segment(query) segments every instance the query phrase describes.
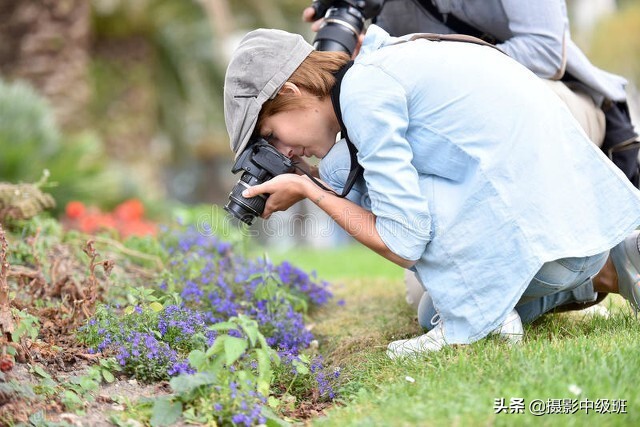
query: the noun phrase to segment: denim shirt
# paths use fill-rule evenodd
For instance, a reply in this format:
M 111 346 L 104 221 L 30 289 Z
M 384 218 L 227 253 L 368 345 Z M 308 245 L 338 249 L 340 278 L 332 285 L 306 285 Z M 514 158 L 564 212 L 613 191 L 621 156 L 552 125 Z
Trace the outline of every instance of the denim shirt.
M 468 343 L 483 337 L 503 321 L 543 263 L 561 258 L 593 255 L 610 249 L 640 224 L 640 194 L 588 138 L 561 100 L 529 70 L 496 49 L 467 43 L 420 40 L 402 43 L 374 25 L 369 28 L 359 56 L 342 81 L 340 102 L 343 119 L 365 172 L 349 199 L 371 210 L 376 217 L 376 229 L 389 249 L 405 259 L 417 261 L 413 269 L 432 296 L 449 343 Z M 320 163 L 320 177 L 341 192 L 349 169 L 348 150 L 343 142 L 336 144 Z

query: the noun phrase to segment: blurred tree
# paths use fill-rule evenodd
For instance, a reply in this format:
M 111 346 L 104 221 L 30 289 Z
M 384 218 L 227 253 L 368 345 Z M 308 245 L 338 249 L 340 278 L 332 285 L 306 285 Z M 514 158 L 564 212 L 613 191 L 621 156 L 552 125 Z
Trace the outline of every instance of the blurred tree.
M 58 211 L 63 209 L 68 201 L 76 199 L 102 206 L 114 204 L 131 194 L 126 187 L 128 183 L 123 183 L 125 174 L 105 162 L 100 141 L 95 135 L 87 132 L 77 133 L 73 136 L 62 134 L 57 126 L 50 103 L 30 85 L 24 82 L 15 82 L 8 84 L 0 79 L 0 182 L 16 183 L 25 182 L 36 182 L 42 177 L 49 177 L 46 189 L 56 200 Z
M 51 101 L 59 124 L 64 128 L 74 127 L 82 124 L 89 95 L 87 76 L 90 19 L 90 7 L 89 0 L 1 0 L 0 5 L 0 74 L 10 80 L 26 80 Z
M 620 74 L 632 80 L 636 86 L 640 86 L 640 1 L 626 1 L 624 7 L 621 7 L 617 13 L 605 16 L 596 26 L 592 35 L 588 54 L 595 64 L 613 72 Z
M 105 97 L 103 101 L 95 100 L 96 123 L 112 136 L 119 126 L 116 137 L 108 137 L 108 149 L 116 155 L 137 149 L 139 161 L 163 166 L 169 195 L 187 202 L 220 201 L 226 198 L 234 177 L 228 172 L 231 158 L 222 107 L 223 80 L 229 53 L 242 34 L 258 26 L 283 28 L 289 30 L 308 29 L 300 18 L 301 10 L 310 2 L 297 0 L 150 0 L 92 0 L 94 15 L 95 52 L 111 52 L 107 62 L 99 59 L 100 67 L 94 68 L 98 95 Z M 113 80 L 117 75 L 135 85 L 121 91 L 107 90 L 102 81 Z M 124 56 L 134 43 L 144 55 L 131 69 L 132 63 L 118 60 L 115 55 Z M 131 110 L 142 99 L 147 99 L 156 125 L 154 134 L 148 119 L 142 118 L 142 110 Z M 108 125 L 99 121 L 107 113 L 112 118 Z M 119 46 L 115 49 L 103 49 L 109 44 Z M 152 81 L 151 88 L 143 82 L 145 78 Z M 142 96 L 128 98 L 132 92 Z M 127 134 L 125 125 L 131 129 Z

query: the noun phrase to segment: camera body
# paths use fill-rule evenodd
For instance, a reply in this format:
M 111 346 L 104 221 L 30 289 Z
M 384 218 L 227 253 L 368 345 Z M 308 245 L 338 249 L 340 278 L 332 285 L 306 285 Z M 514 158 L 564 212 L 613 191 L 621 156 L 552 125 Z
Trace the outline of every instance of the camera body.
M 315 18 L 318 19 L 324 16 L 324 24 L 316 35 L 313 46 L 317 51 L 343 51 L 353 56 L 358 39 L 364 28 L 365 20 L 377 16 L 382 8 L 384 0 L 316 0 L 311 4 L 315 12 Z
M 250 226 L 255 217 L 262 214 L 268 196 L 263 194 L 249 198 L 242 197 L 242 193 L 245 189 L 262 183 L 278 175 L 293 172 L 294 166 L 293 161 L 280 153 L 263 138 L 260 138 L 254 142 L 250 143 L 237 159 L 232 169 L 233 174 L 244 171 L 240 179 L 232 189 L 229 196 L 229 200 L 224 209 Z

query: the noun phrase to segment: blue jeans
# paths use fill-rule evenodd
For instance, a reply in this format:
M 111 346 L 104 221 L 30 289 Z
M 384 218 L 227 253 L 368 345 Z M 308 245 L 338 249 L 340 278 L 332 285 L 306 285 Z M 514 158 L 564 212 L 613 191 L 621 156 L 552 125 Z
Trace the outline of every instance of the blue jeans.
M 592 302 L 598 297 L 593 288 L 592 278 L 602 269 L 609 255 L 609 251 L 604 252 L 593 256 L 574 258 L 565 258 L 545 263 L 536 274 L 529 284 L 515 308 L 520 316 L 523 323 L 529 323 L 553 309 L 562 305 L 576 302 L 583 303 Z M 418 320 L 421 326 L 430 330 L 433 326 L 432 320 L 437 313 L 429 295 L 426 291 L 422 296 L 418 309 Z
M 516 309 L 524 323 L 529 323 L 551 310 L 562 305 L 575 302 L 584 303 L 594 301 L 598 295 L 593 288 L 592 278 L 602 269 L 609 255 L 609 251 L 592 256 L 576 258 L 565 258 L 550 262 L 544 264 L 534 277 L 517 304 Z

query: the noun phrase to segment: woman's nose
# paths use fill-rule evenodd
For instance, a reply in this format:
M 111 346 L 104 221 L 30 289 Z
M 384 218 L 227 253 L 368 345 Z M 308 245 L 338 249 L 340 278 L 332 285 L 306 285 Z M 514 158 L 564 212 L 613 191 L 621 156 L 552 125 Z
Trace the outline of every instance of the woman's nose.
M 272 145 L 282 154 L 289 158 L 293 157 L 293 148 L 287 146 L 279 142 L 274 142 Z

